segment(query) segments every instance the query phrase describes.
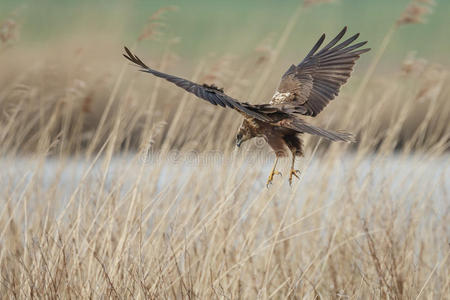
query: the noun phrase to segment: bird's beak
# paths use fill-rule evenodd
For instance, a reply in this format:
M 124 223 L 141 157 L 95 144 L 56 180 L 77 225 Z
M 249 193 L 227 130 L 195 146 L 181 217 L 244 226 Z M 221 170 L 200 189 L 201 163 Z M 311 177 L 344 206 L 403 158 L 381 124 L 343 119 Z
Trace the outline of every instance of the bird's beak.
M 239 147 L 241 146 L 242 140 L 237 140 L 236 142 L 236 146 Z

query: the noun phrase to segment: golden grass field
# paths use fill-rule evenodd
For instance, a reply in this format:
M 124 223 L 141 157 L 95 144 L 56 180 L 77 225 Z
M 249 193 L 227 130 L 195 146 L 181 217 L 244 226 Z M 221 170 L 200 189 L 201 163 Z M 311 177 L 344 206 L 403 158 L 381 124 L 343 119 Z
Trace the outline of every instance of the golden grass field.
M 236 150 L 234 138 L 241 119 L 235 112 L 214 107 L 156 78 L 138 72 L 121 57 L 123 43 L 118 36 L 102 39 L 93 34 L 30 47 L 19 39 L 21 19 L 13 15 L 1 20 L 0 51 L 0 293 L 4 299 L 77 299 L 81 298 L 192 299 L 448 299 L 450 292 L 450 156 L 450 68 L 432 57 L 419 57 L 406 49 L 404 61 L 384 64 L 387 51 L 405 26 L 421 26 L 422 18 L 432 18 L 430 1 L 413 0 L 376 45 L 368 43 L 373 50 L 358 62 L 353 76 L 337 98 L 311 123 L 328 128 L 349 130 L 357 136 L 356 144 L 331 143 L 305 135 L 306 153 L 297 166 L 302 172 L 301 179 L 289 187 L 286 176 L 277 176 L 269 189 L 265 185 L 273 155 L 261 140 Z M 168 37 L 165 43 L 154 39 L 172 8 L 153 11 L 148 22 L 129 45 L 144 60 L 157 69 L 201 82 L 215 83 L 236 98 L 261 103 L 270 98 L 285 67 L 292 63 L 286 42 L 296 29 L 296 21 L 312 7 L 295 8 L 272 39 L 264 40 L 243 54 L 212 54 L 191 60 L 175 50 L 182 41 Z M 314 37 L 302 44 L 299 62 L 315 41 Z M 329 3 L 314 7 L 320 1 L 305 1 L 318 12 Z M 161 51 L 147 51 L 153 42 L 160 46 Z M 280 171 L 287 173 L 287 160 Z

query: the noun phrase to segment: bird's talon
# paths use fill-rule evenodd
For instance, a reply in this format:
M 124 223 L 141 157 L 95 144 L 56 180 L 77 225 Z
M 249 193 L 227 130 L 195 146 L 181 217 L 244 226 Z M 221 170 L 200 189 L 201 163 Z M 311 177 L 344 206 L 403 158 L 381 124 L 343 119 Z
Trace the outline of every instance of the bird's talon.
M 298 170 L 292 169 L 290 172 L 289 180 L 289 184 L 292 185 L 293 177 L 294 176 L 298 179 L 300 180 L 300 177 L 298 176 L 302 173 Z M 297 175 L 298 172 L 299 175 Z
M 282 176 L 282 173 L 278 171 L 272 171 L 271 174 L 270 174 L 266 184 L 267 189 L 271 183 L 272 184 L 273 179 L 275 175 L 279 175 Z

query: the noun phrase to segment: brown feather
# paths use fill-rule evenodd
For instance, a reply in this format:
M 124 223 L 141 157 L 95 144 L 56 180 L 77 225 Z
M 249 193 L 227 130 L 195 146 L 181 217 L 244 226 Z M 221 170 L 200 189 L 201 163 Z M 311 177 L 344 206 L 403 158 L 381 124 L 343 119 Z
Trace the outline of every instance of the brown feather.
M 302 106 L 305 109 L 297 109 L 298 113 L 306 115 L 315 116 L 322 111 L 325 106 L 339 94 L 340 87 L 346 83 L 351 74 L 354 64 L 361 54 L 371 50 L 367 49 L 356 50 L 368 42 L 361 42 L 351 45 L 359 37 L 359 33 L 338 44 L 346 32 L 347 28 L 346 26 L 339 34 L 320 50 L 319 49 L 324 40 L 323 34 L 302 62 L 297 66 L 292 65 L 283 76 L 274 96 L 270 102 L 272 104 L 286 104 L 287 111 L 295 111 L 289 105 L 296 107 Z
M 263 114 L 259 113 L 256 107 L 247 103 L 242 103 L 223 93 L 223 91 L 214 86 L 201 85 L 182 78 L 161 72 L 150 68 L 144 63 L 125 46 L 125 54 L 122 55 L 127 59 L 142 68 L 140 71 L 151 74 L 164 79 L 180 87 L 202 99 L 207 101 L 214 105 L 218 105 L 235 109 L 245 115 L 262 120 L 267 122 L 271 121 L 271 118 Z

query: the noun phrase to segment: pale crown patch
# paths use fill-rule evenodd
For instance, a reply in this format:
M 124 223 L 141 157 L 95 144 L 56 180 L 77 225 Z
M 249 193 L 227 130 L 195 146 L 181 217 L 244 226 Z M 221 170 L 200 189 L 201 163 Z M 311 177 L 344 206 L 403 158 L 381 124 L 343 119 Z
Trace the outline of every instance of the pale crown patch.
M 272 101 L 271 99 L 270 104 L 278 103 L 282 103 L 283 102 L 291 96 L 291 93 L 289 92 L 281 93 L 277 91 L 276 91 L 272 98 Z

